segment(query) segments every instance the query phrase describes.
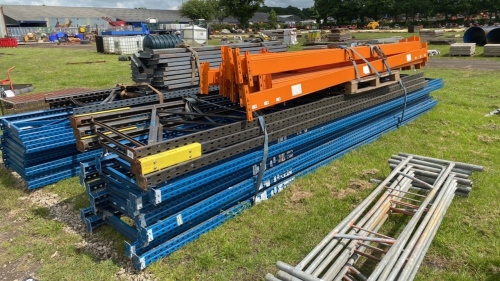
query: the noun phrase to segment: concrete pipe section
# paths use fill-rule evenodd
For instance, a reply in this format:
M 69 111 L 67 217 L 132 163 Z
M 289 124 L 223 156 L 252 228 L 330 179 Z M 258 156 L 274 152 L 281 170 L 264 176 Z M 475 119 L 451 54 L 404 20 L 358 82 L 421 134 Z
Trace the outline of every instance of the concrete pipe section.
M 489 36 L 496 39 L 492 39 L 490 40 L 495 40 L 495 42 L 500 42 L 500 27 L 493 26 L 490 26 L 486 27 L 471 27 L 466 30 L 463 37 L 464 43 L 476 43 L 477 46 L 484 46 L 487 42 L 487 40 L 488 36 Z M 489 35 L 491 31 L 496 30 L 496 32 L 494 32 L 493 36 Z M 499 44 L 497 43 L 492 43 L 488 42 L 488 43 L 493 44 Z

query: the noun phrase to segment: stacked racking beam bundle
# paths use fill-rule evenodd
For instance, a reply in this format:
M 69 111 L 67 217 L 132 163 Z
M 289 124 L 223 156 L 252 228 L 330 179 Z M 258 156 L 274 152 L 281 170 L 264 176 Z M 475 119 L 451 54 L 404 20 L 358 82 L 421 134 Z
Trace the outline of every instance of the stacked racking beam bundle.
M 391 69 L 421 68 L 428 60 L 426 43 L 422 43 L 418 37 L 410 37 L 397 43 L 380 45 L 369 45 L 353 47 L 341 47 L 332 49 L 270 54 L 269 53 L 257 54 L 242 53 L 238 48 L 222 47 L 223 62 L 216 68 L 212 68 L 209 62 L 201 63 L 200 86 L 202 94 L 207 94 L 211 86 L 218 86 L 220 95 L 230 98 L 234 102 L 238 102 L 245 107 L 248 120 L 252 120 L 256 111 L 298 98 L 331 87 L 353 80 L 359 80 L 364 77 L 370 76 L 379 78 L 384 71 L 391 75 Z
M 423 41 L 433 38 L 432 39 L 439 37 L 443 37 L 445 33 L 443 29 L 420 29 L 419 32 L 419 34 Z
M 451 45 L 450 46 L 450 56 L 472 56 L 476 54 L 476 44 L 474 43 L 456 43 Z
M 438 229 L 455 195 L 468 195 L 473 183 L 467 178 L 475 171 L 482 171 L 483 167 L 470 164 L 401 153 L 390 158 L 392 171 L 387 178 L 380 183 L 368 197 L 343 220 L 301 261 L 294 267 L 278 260 L 277 265 L 279 270 L 276 277 L 270 273 L 264 278 L 268 281 L 302 280 L 306 281 L 333 280 L 413 280 Z M 401 223 L 403 215 L 408 216 L 405 227 L 400 231 L 384 226 L 391 225 L 395 222 Z
M 344 42 L 352 39 L 353 38 L 351 33 L 349 29 L 339 28 L 335 28 L 337 29 L 333 29 L 330 31 L 332 32 L 327 35 L 328 42 Z
M 90 159 L 101 153 L 101 149 L 93 150 L 99 146 L 87 147 L 79 153 L 75 144 L 76 140 L 69 122 L 69 116 L 84 116 L 99 111 L 106 111 L 127 108 L 138 107 L 165 101 L 179 102 L 183 96 L 196 94 L 200 91 L 198 85 L 171 90 L 165 87 L 157 89 L 148 84 L 140 84 L 127 86 L 121 85 L 112 88 L 97 90 L 68 90 L 57 92 L 53 94 L 36 94 L 35 100 L 37 106 L 43 108 L 47 106 L 51 110 L 35 111 L 4 117 L 0 120 L 3 133 L 1 140 L 2 152 L 6 167 L 16 172 L 26 181 L 28 189 L 34 189 L 78 175 L 80 171 L 80 162 Z M 246 43 L 238 46 L 253 52 L 258 52 L 263 49 L 263 45 Z M 168 50 L 155 50 L 150 52 L 170 53 L 177 54 L 188 51 L 185 47 Z M 278 52 L 287 50 L 285 45 L 274 43 L 265 50 Z M 87 143 L 95 140 L 95 136 L 90 133 L 78 137 L 78 141 L 87 140 Z M 184 56 L 178 62 L 191 64 L 191 57 Z M 169 80 L 177 78 L 171 73 L 164 73 L 164 79 Z M 134 132 L 140 131 L 141 123 L 135 124 Z M 197 57 L 203 62 L 207 57 L 203 56 Z M 32 100 L 32 97 L 20 99 L 23 101 Z M 212 51 L 217 49 L 215 46 L 207 48 Z M 205 48 L 201 48 L 202 53 Z
M 74 136 L 68 117 L 73 114 L 70 108 L 65 109 L 45 110 L 7 116 L 0 118 L 0 127 L 3 133 L 1 140 L 2 157 L 6 167 L 16 172 L 25 180 L 28 189 L 35 189 L 71 177 L 77 176 L 80 171 L 80 162 L 89 160 L 100 154 L 100 149 L 81 153 L 76 149 Z
M 496 57 L 500 56 L 500 44 L 487 44 L 485 45 L 484 46 L 484 56 L 491 56 Z
M 218 66 L 222 60 L 220 52 L 221 46 L 207 46 L 203 47 L 179 48 L 148 50 L 133 55 L 131 67 L 132 71 L 132 80 L 138 83 L 148 83 L 159 89 L 177 89 L 189 87 L 197 87 L 199 84 L 199 75 L 198 70 L 200 62 L 207 62 Z M 259 53 L 264 49 L 270 52 L 285 52 L 288 48 L 280 41 L 260 43 L 250 43 L 232 44 L 231 46 L 240 48 L 242 52 Z
M 395 129 L 431 109 L 437 103 L 428 95 L 443 86 L 442 80 L 425 80 L 422 74 L 402 77 L 403 82 L 385 86 L 357 95 L 332 95 L 328 89 L 290 101 L 283 105 L 261 109 L 261 117 L 247 122 L 245 109 L 215 105 L 219 101 L 207 101 L 204 105 L 214 105 L 200 110 L 204 114 L 186 113 L 171 103 L 169 109 L 152 107 L 137 109 L 137 115 L 131 114 L 133 109 L 116 114 L 96 114 L 91 118 L 71 118 L 75 133 L 84 131 L 84 127 L 91 123 L 102 130 L 97 133 L 106 155 L 82 164 L 80 178 L 90 199 L 90 207 L 81 210 L 81 217 L 90 231 L 106 223 L 126 237 L 125 252 L 139 271 L 166 256 L 254 204 L 272 197 L 290 184 L 297 177 L 310 172 L 355 148 L 375 140 L 382 134 Z M 139 136 L 121 129 L 145 116 L 150 125 L 148 133 Z M 208 125 L 207 116 L 217 124 Z

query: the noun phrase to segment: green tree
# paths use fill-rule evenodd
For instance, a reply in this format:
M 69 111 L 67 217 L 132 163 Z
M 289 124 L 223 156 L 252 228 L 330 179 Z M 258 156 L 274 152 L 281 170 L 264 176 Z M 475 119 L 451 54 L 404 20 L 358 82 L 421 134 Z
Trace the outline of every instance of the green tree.
M 221 25 L 226 17 L 227 18 L 229 15 L 227 7 L 223 5 L 222 1 L 220 0 L 212 0 L 215 10 L 215 20 L 216 18 Z
M 304 8 L 302 9 L 302 13 L 303 13 L 306 19 L 315 19 L 319 18 L 319 14 L 315 7 L 314 6 L 309 8 Z
M 268 23 L 271 28 L 276 28 L 277 24 L 278 17 L 277 16 L 276 11 L 275 13 L 274 9 L 271 9 L 268 16 Z
M 179 8 L 179 12 L 181 16 L 186 17 L 192 20 L 199 19 L 204 19 L 208 22 L 214 20 L 216 13 L 215 6 L 217 1 L 213 0 L 186 0 Z
M 221 4 L 227 8 L 229 14 L 238 20 L 242 28 L 245 28 L 249 26 L 249 21 L 257 11 L 264 2 L 264 0 L 221 0 Z

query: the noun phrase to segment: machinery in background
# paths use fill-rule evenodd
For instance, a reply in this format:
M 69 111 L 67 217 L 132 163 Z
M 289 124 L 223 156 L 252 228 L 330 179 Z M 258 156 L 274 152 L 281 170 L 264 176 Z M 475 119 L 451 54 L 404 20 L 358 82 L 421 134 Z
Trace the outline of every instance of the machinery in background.
M 59 21 L 57 21 L 55 27 L 58 28 L 67 28 L 72 26 L 72 22 L 70 19 L 69 22 L 65 24 L 60 24 Z
M 23 41 L 26 42 L 37 42 L 36 36 L 32 33 L 27 33 L 27 34 L 23 36 Z
M 368 29 L 378 29 L 379 27 L 379 23 L 375 21 L 371 21 L 373 22 L 368 23 L 366 27 Z
M 126 24 L 126 22 L 124 21 L 114 21 L 112 20 L 108 17 L 102 17 L 102 19 L 106 21 L 111 26 L 125 26 Z

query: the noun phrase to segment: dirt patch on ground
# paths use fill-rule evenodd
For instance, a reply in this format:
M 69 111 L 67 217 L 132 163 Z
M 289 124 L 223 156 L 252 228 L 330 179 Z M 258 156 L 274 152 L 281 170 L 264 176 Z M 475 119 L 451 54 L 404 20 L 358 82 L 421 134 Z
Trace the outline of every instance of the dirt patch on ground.
M 74 49 L 93 50 L 97 52 L 95 43 L 93 44 L 79 44 L 73 43 L 75 44 L 66 43 L 62 43 L 58 45 L 57 43 L 28 43 L 26 44 L 21 44 L 17 47 L 22 48 L 51 48 L 55 49 L 59 48 Z
M 0 266 L 0 280 L 10 281 L 14 281 L 16 280 L 20 281 L 29 280 L 29 278 L 33 278 L 38 279 L 36 272 L 40 266 L 40 263 L 35 263 L 27 257 L 28 258 L 15 262 L 9 262 L 8 264 L 4 264 Z
M 372 169 L 365 170 L 360 173 L 360 176 L 365 177 L 370 177 L 379 173 L 379 170 L 374 168 Z
M 424 259 L 424 265 L 434 270 L 443 271 L 447 270 L 449 266 L 449 263 L 446 257 L 441 256 L 427 253 Z
M 294 203 L 301 202 L 302 202 L 306 199 L 310 198 L 314 195 L 310 192 L 298 190 L 294 190 L 296 191 L 292 191 L 292 196 L 290 197 L 290 201 Z
M 490 143 L 500 140 L 500 137 L 484 135 L 478 135 L 478 140 L 485 143 Z
M 500 126 L 499 124 L 491 123 L 492 124 L 484 125 L 479 127 L 480 129 L 493 130 L 493 131 L 500 130 Z
M 0 264 L 0 280 L 10 281 L 13 280 L 23 280 L 29 277 L 37 278 L 36 272 L 40 269 L 40 264 L 36 261 L 31 260 L 29 255 L 16 261 L 7 261 L 6 263 Z M 11 243 L 14 241 L 13 237 L 16 237 L 22 233 L 15 230 L 22 229 L 27 221 L 21 216 L 22 212 L 22 208 L 17 210 L 13 210 L 7 213 L 6 214 L 1 225 L 5 229 L 13 229 L 10 231 L 4 231 L 0 232 L 0 241 Z
M 359 190 L 365 190 L 373 186 L 372 185 L 370 182 L 369 182 L 365 180 L 355 179 L 351 179 L 349 183 L 349 188 Z
M 335 189 L 331 189 L 330 195 L 333 197 L 340 199 L 345 199 L 345 198 L 355 194 L 360 191 L 368 189 L 372 187 L 371 183 L 367 181 L 358 179 L 351 179 L 347 188 L 339 190 Z
M 120 240 L 117 246 L 114 241 L 107 240 L 95 235 L 88 233 L 85 225 L 80 219 L 80 214 L 71 204 L 65 201 L 56 194 L 51 193 L 41 190 L 37 190 L 25 196 L 18 199 L 25 204 L 30 204 L 48 209 L 48 215 L 55 220 L 63 223 L 66 225 L 63 229 L 64 232 L 80 236 L 82 239 L 75 246 L 85 252 L 90 253 L 96 258 L 101 260 L 112 259 L 116 261 L 122 268 L 116 273 L 116 277 L 120 280 L 154 280 L 154 276 L 150 273 L 136 271 L 131 261 L 124 256 L 118 254 L 114 248 L 123 246 Z M 51 255 L 58 256 L 57 251 Z
M 312 192 L 301 190 L 303 189 L 295 184 L 292 184 L 289 188 L 290 192 L 290 196 L 289 197 L 284 204 L 287 210 L 289 210 L 293 212 L 300 213 L 305 211 L 305 205 L 304 205 L 308 199 L 313 197 L 314 194 Z

